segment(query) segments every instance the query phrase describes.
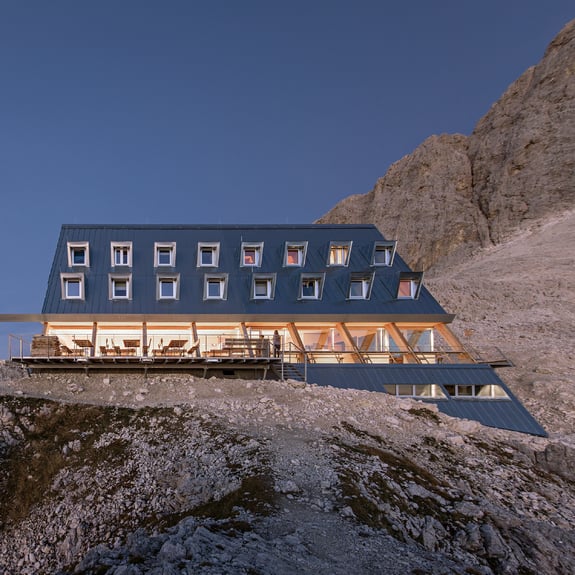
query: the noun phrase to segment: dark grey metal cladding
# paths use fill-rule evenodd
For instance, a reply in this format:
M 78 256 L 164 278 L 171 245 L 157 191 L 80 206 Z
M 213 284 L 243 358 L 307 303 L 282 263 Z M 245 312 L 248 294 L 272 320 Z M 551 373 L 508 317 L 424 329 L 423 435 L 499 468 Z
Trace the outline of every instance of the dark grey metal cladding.
M 417 398 L 423 401 L 436 404 L 441 412 L 454 417 L 478 421 L 483 425 L 540 436 L 547 436 L 545 430 L 529 413 L 489 365 L 356 365 L 352 364 L 338 365 L 325 365 L 309 364 L 307 368 L 308 382 L 324 386 L 331 386 L 343 389 L 351 388 L 377 392 L 386 392 L 384 385 L 427 385 L 434 384 L 442 387 L 446 385 L 500 385 L 505 391 L 510 399 L 453 398 L 449 397 L 443 399 Z M 299 366 L 302 371 L 304 366 Z
M 63 225 L 61 231 L 49 279 L 42 313 L 104 314 L 295 315 L 384 315 L 444 315 L 444 311 L 424 286 L 417 300 L 396 299 L 399 274 L 410 269 L 397 253 L 392 267 L 372 266 L 372 256 L 375 242 L 386 240 L 372 225 L 256 225 L 234 226 L 182 225 Z M 85 280 L 85 300 L 62 300 L 60 273 L 83 272 Z M 321 300 L 298 300 L 301 273 L 326 274 Z M 228 274 L 227 300 L 204 300 L 204 277 L 206 273 Z M 132 300 L 109 300 L 109 277 L 110 273 L 132 273 Z M 276 274 L 275 294 L 273 300 L 255 300 L 251 298 L 253 273 Z M 370 300 L 348 299 L 351 273 L 375 273 Z M 158 300 L 156 294 L 158 273 L 179 274 L 180 290 L 178 300 Z M 154 267 L 154 242 L 176 242 L 176 266 L 161 269 Z M 197 267 L 198 242 L 218 242 L 221 247 L 218 268 Z M 89 242 L 90 267 L 68 267 L 67 242 Z M 353 242 L 348 267 L 328 266 L 329 245 L 331 241 Z M 307 256 L 304 267 L 284 267 L 285 242 L 307 242 Z M 263 242 L 262 266 L 253 268 L 240 266 L 242 242 Z M 111 267 L 111 242 L 132 242 L 132 268 Z

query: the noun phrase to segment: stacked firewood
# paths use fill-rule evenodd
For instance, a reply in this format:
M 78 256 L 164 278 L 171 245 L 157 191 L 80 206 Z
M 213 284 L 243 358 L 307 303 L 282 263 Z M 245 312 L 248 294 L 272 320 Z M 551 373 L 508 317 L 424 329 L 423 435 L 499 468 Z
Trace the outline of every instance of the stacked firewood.
M 34 335 L 31 346 L 31 356 L 38 357 L 50 357 L 60 355 L 60 344 L 58 336 Z

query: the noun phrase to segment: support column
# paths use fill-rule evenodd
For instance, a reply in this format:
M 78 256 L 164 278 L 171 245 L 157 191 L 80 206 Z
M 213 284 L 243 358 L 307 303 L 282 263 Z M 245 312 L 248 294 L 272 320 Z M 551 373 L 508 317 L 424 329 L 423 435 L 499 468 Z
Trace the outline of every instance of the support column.
M 301 358 L 299 353 L 298 355 L 298 360 L 303 363 L 304 359 L 304 355 L 306 354 L 305 347 L 295 323 L 289 322 L 286 327 L 287 327 L 289 333 L 292 340 L 295 344 L 301 351 Z
M 254 353 L 252 348 L 249 334 L 245 322 L 241 322 L 241 327 L 244 338 L 246 342 L 246 346 L 248 350 L 249 357 L 254 357 Z
M 457 355 L 458 358 L 464 362 L 475 363 L 472 357 L 458 338 L 449 328 L 445 323 L 437 323 L 434 327 L 451 348 Z
M 148 341 L 147 328 L 147 323 L 145 320 L 142 324 L 142 353 L 143 357 L 148 355 L 149 348 L 150 346 Z
M 90 349 L 90 357 L 94 357 L 95 353 L 96 346 L 97 332 L 98 331 L 97 322 L 93 322 L 92 331 L 92 335 L 91 339 L 92 343 L 92 347 Z
M 384 326 L 395 342 L 399 347 L 403 357 L 407 360 L 406 363 L 420 363 L 417 357 L 413 352 L 400 330 L 395 323 L 389 323 Z
M 337 322 L 336 326 L 342 338 L 345 342 L 347 347 L 351 348 L 353 352 L 352 356 L 354 360 L 354 363 L 365 363 L 365 360 L 362 354 L 357 347 L 354 341 L 352 336 L 344 322 Z
M 196 322 L 192 322 L 191 324 L 192 340 L 193 344 L 195 344 L 195 342 L 199 342 L 199 338 L 197 328 Z M 200 345 L 198 344 L 194 352 L 195 357 L 201 357 Z

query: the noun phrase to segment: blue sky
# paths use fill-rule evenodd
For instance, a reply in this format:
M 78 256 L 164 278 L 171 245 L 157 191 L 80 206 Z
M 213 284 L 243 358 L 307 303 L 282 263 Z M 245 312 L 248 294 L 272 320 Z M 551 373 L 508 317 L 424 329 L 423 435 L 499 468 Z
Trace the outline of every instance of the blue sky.
M 0 188 L 2 195 L 0 313 L 39 313 L 61 223 L 310 223 L 348 195 L 368 192 L 392 163 L 411 151 L 432 133 L 470 133 L 477 121 L 520 74 L 540 60 L 548 43 L 575 14 L 571 0 L 486 0 L 479 2 L 452 0 L 389 2 L 382 0 L 209 0 L 85 0 L 24 0 L 0 2 Z M 0 324 L 0 358 L 8 332 L 38 331 L 36 326 Z

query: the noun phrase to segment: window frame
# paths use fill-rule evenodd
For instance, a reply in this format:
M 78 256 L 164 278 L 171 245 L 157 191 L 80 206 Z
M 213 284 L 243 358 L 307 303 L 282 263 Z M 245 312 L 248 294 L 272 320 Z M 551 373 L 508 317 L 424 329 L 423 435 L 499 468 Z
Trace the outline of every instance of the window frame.
M 160 267 L 164 268 L 169 267 L 175 267 L 176 263 L 176 242 L 155 242 L 154 247 L 154 267 Z M 160 263 L 160 252 L 163 250 L 169 250 L 170 256 L 170 263 Z
M 180 278 L 179 274 L 158 274 L 156 277 L 156 297 L 157 301 L 175 301 L 179 300 L 180 282 Z M 165 283 L 171 282 L 174 286 L 173 295 L 168 296 L 162 295 L 162 285 L 165 281 Z
M 371 266 L 392 267 L 393 265 L 396 252 L 397 241 L 378 241 L 374 243 L 371 261 Z M 376 262 L 376 256 L 379 250 L 383 251 L 387 254 L 389 254 L 389 258 L 386 258 L 385 262 Z
M 292 242 L 286 241 L 284 249 L 283 267 L 304 267 L 306 261 L 307 249 L 308 241 L 298 242 Z M 297 250 L 298 254 L 298 263 L 289 263 L 288 259 L 288 255 L 290 250 Z
M 132 299 L 132 279 L 131 274 L 109 274 L 109 299 L 114 301 L 117 300 L 123 300 L 123 301 Z M 126 296 L 117 295 L 116 290 L 116 283 L 122 281 L 126 281 Z
M 419 297 L 421 292 L 423 281 L 423 272 L 401 272 L 399 278 L 397 289 L 396 299 L 401 300 L 417 300 Z M 401 295 L 401 287 L 403 282 L 410 282 L 410 295 Z
M 85 279 L 83 273 L 63 273 L 60 275 L 61 281 L 61 296 L 62 300 L 66 300 L 85 301 Z M 79 286 L 79 296 L 70 295 L 68 288 L 71 282 L 78 282 Z
M 228 280 L 228 274 L 204 274 L 204 280 L 203 301 L 223 301 L 227 300 Z M 210 295 L 209 291 L 209 286 L 211 282 L 218 282 L 220 285 L 220 292 L 218 296 Z
M 253 274 L 252 278 L 251 295 L 251 300 L 273 300 L 275 296 L 276 274 Z M 256 294 L 256 289 L 258 282 L 263 282 L 266 281 L 266 295 L 262 296 Z
M 75 267 L 90 267 L 89 246 L 89 242 L 85 241 L 80 242 L 67 242 L 67 249 L 68 267 L 72 268 Z M 80 249 L 84 251 L 84 259 L 83 263 L 75 263 L 74 258 L 75 251 Z
M 132 267 L 132 242 L 130 241 L 128 242 L 111 242 L 110 246 L 111 248 L 111 267 Z M 127 249 L 127 263 L 116 263 L 116 255 L 117 251 Z
M 300 277 L 298 296 L 298 300 L 308 300 L 317 301 L 322 299 L 324 283 L 325 283 L 325 274 L 302 273 Z M 313 296 L 304 295 L 304 282 L 308 281 L 314 281 L 315 285 L 314 294 Z
M 219 266 L 220 244 L 219 242 L 199 242 L 197 250 L 197 260 L 196 267 L 212 267 L 216 268 Z M 212 254 L 212 263 L 206 264 L 202 262 L 202 256 L 203 250 L 210 250 Z
M 329 245 L 327 265 L 329 267 L 348 267 L 350 261 L 352 246 L 353 241 L 331 241 Z M 345 260 L 342 264 L 338 261 L 332 261 L 332 254 L 335 253 L 335 250 L 345 250 Z
M 264 242 L 242 242 L 241 246 L 240 257 L 240 267 L 245 267 L 252 268 L 261 267 L 263 260 L 263 254 Z M 246 250 L 253 250 L 254 250 L 256 260 L 253 264 L 247 263 L 245 261 Z
M 350 280 L 348 289 L 348 293 L 347 300 L 369 300 L 371 297 L 374 279 L 374 273 L 367 274 L 355 273 L 350 275 Z M 359 296 L 352 295 L 352 285 L 356 282 L 362 282 L 361 290 L 363 295 Z
M 445 391 L 453 400 L 461 399 L 486 400 L 490 401 L 495 400 L 510 400 L 509 396 L 503 388 L 503 387 L 497 384 L 491 384 L 487 383 L 483 384 L 479 384 L 475 383 L 471 384 L 461 384 L 444 384 Z M 463 388 L 467 388 L 471 393 L 466 393 Z M 488 392 L 489 393 L 481 393 L 486 387 Z

